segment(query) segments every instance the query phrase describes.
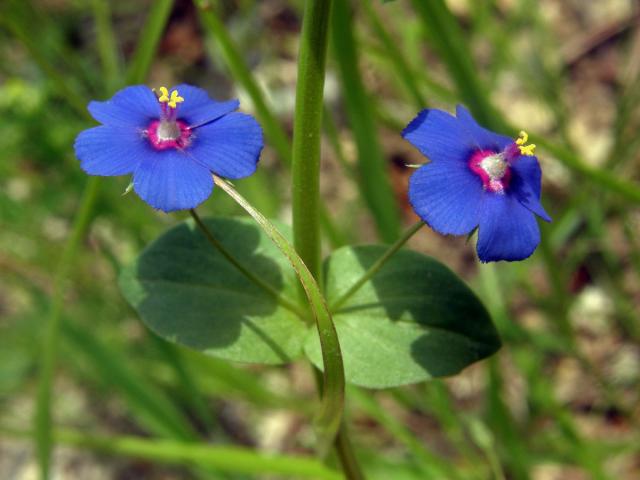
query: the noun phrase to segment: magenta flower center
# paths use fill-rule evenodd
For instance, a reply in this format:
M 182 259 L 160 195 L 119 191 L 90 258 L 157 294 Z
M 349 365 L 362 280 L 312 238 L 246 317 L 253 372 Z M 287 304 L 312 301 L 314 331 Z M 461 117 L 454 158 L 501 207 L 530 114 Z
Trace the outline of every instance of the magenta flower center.
M 164 118 L 159 120 L 154 120 L 148 127 L 146 131 L 147 137 L 151 145 L 157 150 L 163 150 L 171 148 L 183 149 L 190 144 L 192 133 L 188 125 L 180 120 L 166 119 Z
M 496 193 L 504 193 L 508 187 L 511 179 L 511 175 L 510 166 L 506 156 L 505 152 L 497 152 L 490 150 L 481 150 L 473 153 L 469 161 L 469 168 L 481 178 L 484 190 Z
M 471 156 L 468 162 L 469 168 L 481 178 L 484 190 L 501 194 L 505 192 L 509 185 L 511 180 L 511 165 L 516 161 L 519 156 L 533 156 L 536 146 L 535 144 L 527 144 L 529 136 L 525 131 L 521 131 L 517 139 L 505 148 L 503 152 L 498 152 L 491 150 L 479 150 L 474 152 Z

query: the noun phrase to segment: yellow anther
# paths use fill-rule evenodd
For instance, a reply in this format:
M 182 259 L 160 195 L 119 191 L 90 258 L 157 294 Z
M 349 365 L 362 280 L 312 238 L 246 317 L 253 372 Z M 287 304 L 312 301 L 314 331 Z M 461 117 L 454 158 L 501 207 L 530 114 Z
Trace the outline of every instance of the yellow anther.
M 169 93 L 167 88 L 163 86 L 159 88 L 161 95 L 158 99 L 161 103 L 169 102 Z
M 524 131 L 520 131 L 519 136 L 515 141 L 515 143 L 518 147 L 521 154 L 527 156 L 533 156 L 535 151 L 536 145 L 533 144 L 527 145 L 526 144 L 529 138 L 528 134 Z
M 535 144 L 531 144 L 527 145 L 520 145 L 518 148 L 520 149 L 520 153 L 523 155 L 528 156 L 533 156 L 536 146 Z
M 523 131 L 520 131 L 519 136 L 520 137 L 516 140 L 516 144 L 521 145 L 525 145 L 528 140 L 528 136 L 527 132 Z
M 184 98 L 180 96 L 179 95 L 177 90 L 173 90 L 171 93 L 171 96 L 168 102 L 168 106 L 171 108 L 176 108 L 178 102 L 179 103 L 184 102 Z
M 176 108 L 178 103 L 184 102 L 184 98 L 180 96 L 177 90 L 173 90 L 169 96 L 169 90 L 165 87 L 160 87 L 159 90 L 161 95 L 157 100 L 162 103 L 166 103 L 171 108 Z

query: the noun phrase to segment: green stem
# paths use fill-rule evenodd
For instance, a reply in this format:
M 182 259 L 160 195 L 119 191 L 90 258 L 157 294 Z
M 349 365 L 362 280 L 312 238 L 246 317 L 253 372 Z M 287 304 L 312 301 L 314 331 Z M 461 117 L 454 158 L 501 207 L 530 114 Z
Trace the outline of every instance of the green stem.
M 363 275 L 356 283 L 330 306 L 330 311 L 335 312 L 364 285 L 367 281 L 371 279 L 398 250 L 424 225 L 424 221 L 419 221 L 409 228 L 404 233 Z
M 344 401 L 344 392 L 345 384 L 343 363 L 337 333 L 324 298 L 315 279 L 292 245 L 287 240 L 266 218 L 251 205 L 226 181 L 214 174 L 214 182 L 221 188 L 253 218 L 285 256 L 293 268 L 301 283 L 316 323 L 322 352 L 324 373 L 323 380 L 322 405 L 315 419 L 318 435 L 319 452 L 324 453 L 334 440 L 341 423 Z
M 292 200 L 294 243 L 297 252 L 315 280 L 321 279 L 320 200 L 319 194 L 323 95 L 330 14 L 332 4 L 331 0 L 307 0 L 305 4 L 298 62 L 298 69 L 292 155 Z M 344 385 L 334 385 L 338 378 L 332 379 L 327 374 L 329 365 L 338 361 L 343 369 L 337 334 L 335 338 L 335 345 L 323 340 L 323 328 L 318 321 L 318 330 L 320 337 L 324 366 L 324 378 L 320 389 L 325 403 L 339 403 L 342 412 L 344 397 Z M 362 475 L 354 476 L 359 471 L 355 458 L 348 446 L 347 435 L 340 421 L 332 426 L 332 433 L 338 432 L 338 436 L 332 439 L 348 479 L 361 479 Z M 328 310 L 326 314 L 333 334 L 336 333 Z M 322 455 L 329 446 L 328 442 L 320 445 L 319 449 Z M 341 369 L 339 380 L 344 381 L 344 373 Z
M 264 92 L 254 78 L 241 50 L 230 35 L 224 24 L 208 0 L 198 0 L 196 2 L 201 20 L 204 26 L 211 34 L 217 43 L 231 75 L 242 87 L 246 91 L 252 102 L 258 119 L 263 127 L 265 136 L 285 166 L 290 168 L 292 160 L 292 148 L 285 129 L 281 125 L 271 106 L 267 103 Z M 320 219 L 323 232 L 334 249 L 346 244 L 343 232 L 338 229 L 330 217 L 325 205 L 320 205 Z
M 241 264 L 212 233 L 207 227 L 194 209 L 190 209 L 189 212 L 197 225 L 210 243 L 240 272 L 252 282 L 261 288 L 276 300 L 282 306 L 297 314 L 300 318 L 304 318 L 306 314 L 299 306 L 281 296 L 278 291 L 255 275 Z
M 345 418 L 343 419 L 338 432 L 334 440 L 334 447 L 346 478 L 349 480 L 364 480 L 364 476 L 358 463 L 349 438 Z M 323 380 L 321 372 L 313 365 L 312 369 L 317 389 L 321 392 L 323 387 Z
M 320 148 L 323 101 L 323 93 L 331 0 L 307 0 L 305 4 L 298 62 L 298 70 L 292 156 L 292 198 L 294 243 L 296 250 L 312 274 L 316 279 L 320 278 L 319 188 Z
M 343 422 L 334 442 L 335 449 L 343 469 L 345 475 L 348 480 L 365 480 L 365 477 L 358 463 L 353 450 L 345 423 Z

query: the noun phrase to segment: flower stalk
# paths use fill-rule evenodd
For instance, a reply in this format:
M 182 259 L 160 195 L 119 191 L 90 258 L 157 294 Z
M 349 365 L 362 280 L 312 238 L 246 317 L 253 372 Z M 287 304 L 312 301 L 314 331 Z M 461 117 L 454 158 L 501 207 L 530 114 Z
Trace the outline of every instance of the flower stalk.
M 280 295 L 281 294 L 270 285 L 259 278 L 247 268 L 218 240 L 201 219 L 195 209 L 190 209 L 189 212 L 194 221 L 209 243 L 233 265 L 236 269 L 257 286 L 264 290 L 267 294 L 271 296 L 281 305 L 296 314 L 303 320 L 306 313 L 299 306 Z
M 270 222 L 233 188 L 228 182 L 214 174 L 214 183 L 223 190 L 251 216 L 286 257 L 299 279 L 306 297 L 307 303 L 316 323 L 323 357 L 324 374 L 322 388 L 322 403 L 315 419 L 318 441 L 318 451 L 323 455 L 334 440 L 341 424 L 344 402 L 345 379 L 341 353 L 336 331 L 324 298 L 317 283 L 311 273 L 293 247 L 274 225 Z
M 320 279 L 320 251 L 319 186 L 320 148 L 325 68 L 331 0 L 306 0 L 299 50 L 292 160 L 292 198 L 294 243 L 296 250 L 315 278 Z
M 341 306 L 345 303 L 368 281 L 374 276 L 395 253 L 406 244 L 407 241 L 425 225 L 423 221 L 418 221 L 406 230 L 400 238 L 395 242 L 389 248 L 353 285 L 353 286 L 334 302 L 330 306 L 330 311 L 334 313 L 339 310 Z
M 320 205 L 319 190 L 324 80 L 331 6 L 332 0 L 306 0 L 305 5 L 299 52 L 292 158 L 292 200 L 294 245 L 298 254 L 317 282 L 321 280 Z M 344 399 L 344 376 L 340 348 L 331 317 L 327 309 L 326 320 L 332 334 L 328 337 L 321 323 L 317 323 L 324 363 L 324 374 L 321 389 L 324 406 L 332 405 L 342 414 Z M 322 455 L 333 441 L 348 479 L 361 479 L 359 466 L 348 445 L 347 433 L 340 421 L 336 424 L 324 425 L 320 416 L 317 423 L 319 435 L 319 451 Z M 337 415 L 325 414 L 327 419 L 336 420 Z

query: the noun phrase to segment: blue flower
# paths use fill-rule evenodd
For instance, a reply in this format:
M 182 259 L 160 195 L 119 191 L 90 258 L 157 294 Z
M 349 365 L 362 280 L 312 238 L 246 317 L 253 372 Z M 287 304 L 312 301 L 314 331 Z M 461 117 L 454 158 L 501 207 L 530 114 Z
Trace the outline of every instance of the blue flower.
M 75 140 L 75 151 L 83 170 L 90 175 L 109 176 L 133 174 L 133 190 L 152 207 L 166 212 L 194 208 L 208 198 L 214 186 L 211 172 L 223 177 L 234 179 L 250 176 L 255 170 L 263 145 L 262 130 L 253 117 L 235 111 L 240 103 L 236 100 L 218 102 L 211 99 L 204 90 L 188 85 L 180 85 L 172 89 L 161 87 L 158 93 L 144 85 L 125 87 L 106 102 L 89 102 L 88 110 L 101 125 L 81 132 Z
M 442 234 L 463 235 L 468 234 L 478 227 L 477 253 L 482 262 L 505 260 L 512 261 L 525 259 L 533 253 L 540 241 L 540 234 L 535 215 L 547 221 L 552 221 L 540 204 L 541 186 L 541 172 L 537 159 L 533 154 L 536 145 L 527 145 L 528 135 L 524 132 L 516 139 L 494 133 L 480 126 L 463 106 L 457 106 L 456 117 L 436 109 L 423 110 L 403 131 L 403 136 L 423 153 L 431 161 L 418 169 L 410 178 L 409 199 L 414 210 L 431 228 Z

